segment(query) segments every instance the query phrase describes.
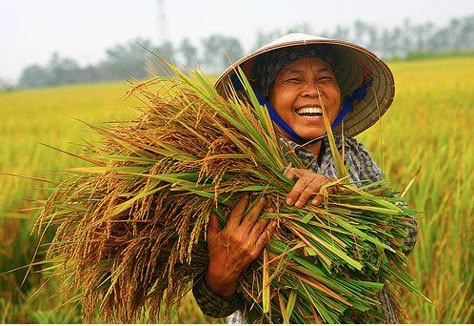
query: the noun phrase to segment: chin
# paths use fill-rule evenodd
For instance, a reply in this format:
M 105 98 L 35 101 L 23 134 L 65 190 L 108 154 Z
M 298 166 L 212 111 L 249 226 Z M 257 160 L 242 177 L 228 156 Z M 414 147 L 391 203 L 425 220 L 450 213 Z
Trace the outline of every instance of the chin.
M 299 133 L 298 133 L 302 138 L 310 140 L 313 139 L 320 137 L 326 134 L 325 129 L 324 131 L 316 132 L 309 132 L 303 133 L 305 132 Z

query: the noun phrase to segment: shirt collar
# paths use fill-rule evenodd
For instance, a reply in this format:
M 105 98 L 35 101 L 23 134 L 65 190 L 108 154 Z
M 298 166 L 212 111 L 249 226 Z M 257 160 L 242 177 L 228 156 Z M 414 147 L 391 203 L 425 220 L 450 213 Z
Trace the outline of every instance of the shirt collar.
M 285 138 L 280 138 L 280 141 L 287 143 L 290 147 L 294 150 L 298 157 L 306 161 L 314 161 L 314 154 L 310 151 L 301 146 L 295 142 L 291 140 L 283 139 Z M 330 148 L 328 137 L 324 137 L 322 140 L 321 149 L 319 154 L 317 160 L 319 164 L 329 156 L 329 160 L 333 157 Z M 340 153 L 342 149 L 343 138 L 339 136 L 334 136 L 335 140 L 336 146 Z M 345 150 L 346 154 L 350 150 L 349 145 L 346 141 L 345 143 Z

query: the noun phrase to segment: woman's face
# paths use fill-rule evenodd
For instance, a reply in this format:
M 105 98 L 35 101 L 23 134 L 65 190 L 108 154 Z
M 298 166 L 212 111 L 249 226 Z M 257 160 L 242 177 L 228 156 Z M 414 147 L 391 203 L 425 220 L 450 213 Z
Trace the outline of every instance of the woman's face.
M 306 57 L 294 61 L 287 66 L 278 73 L 270 93 L 270 102 L 283 120 L 301 137 L 305 139 L 312 139 L 324 135 L 326 132 L 322 115 L 322 104 L 319 99 L 318 92 L 319 91 L 331 124 L 336 118 L 341 106 L 341 93 L 332 68 L 327 62 L 315 57 Z

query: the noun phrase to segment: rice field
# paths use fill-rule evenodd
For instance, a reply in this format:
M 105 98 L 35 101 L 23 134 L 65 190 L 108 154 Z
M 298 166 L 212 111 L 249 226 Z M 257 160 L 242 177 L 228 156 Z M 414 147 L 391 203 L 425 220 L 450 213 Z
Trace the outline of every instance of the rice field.
M 396 98 L 391 108 L 382 121 L 358 137 L 363 142 L 383 168 L 386 176 L 398 189 L 403 190 L 419 166 L 420 172 L 407 195 L 407 201 L 418 211 L 419 238 L 408 267 L 425 295 L 431 299 L 431 303 L 413 295 L 404 295 L 408 323 L 462 323 L 473 322 L 472 286 L 473 282 L 472 263 L 473 205 L 472 196 L 474 184 L 472 126 L 474 122 L 474 57 L 455 58 L 391 63 L 397 85 Z M 0 108 L 2 115 L 0 123 L 0 237 L 3 241 L 0 245 L 0 323 L 80 323 L 79 307 L 67 302 L 56 283 L 50 282 L 36 295 L 42 276 L 47 274 L 46 265 L 39 265 L 25 278 L 26 269 L 5 273 L 29 263 L 36 248 L 38 234 L 29 235 L 35 214 L 31 209 L 36 204 L 31 200 L 44 198 L 49 192 L 47 183 L 9 175 L 14 174 L 57 180 L 62 169 L 83 164 L 76 159 L 41 144 L 76 153 L 81 151 L 80 140 L 95 141 L 96 137 L 77 119 L 96 124 L 106 121 L 130 119 L 138 113 L 132 109 L 139 104 L 120 99 L 128 87 L 125 83 L 109 83 L 0 93 Z M 196 306 L 191 296 L 187 296 L 172 321 L 183 323 L 217 322 L 222 321 L 205 318 Z M 39 258 L 44 248 L 39 248 Z

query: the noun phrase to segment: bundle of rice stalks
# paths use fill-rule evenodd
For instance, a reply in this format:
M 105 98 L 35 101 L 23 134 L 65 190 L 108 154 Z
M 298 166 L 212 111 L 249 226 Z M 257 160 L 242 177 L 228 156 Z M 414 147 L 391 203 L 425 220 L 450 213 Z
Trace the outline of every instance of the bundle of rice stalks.
M 60 262 L 56 267 L 81 302 L 85 321 L 93 321 L 96 315 L 109 322 L 134 322 L 143 312 L 145 307 L 152 321 L 157 320 L 160 310 L 166 320 L 172 308 L 191 287 L 193 278 L 203 273 L 208 263 L 205 235 L 210 213 L 216 213 L 224 226 L 227 214 L 241 195 L 248 192 L 254 201 L 263 195 L 272 206 L 274 212 L 265 214 L 260 218 L 277 219 L 279 226 L 265 252 L 248 269 L 241 281 L 243 295 L 251 308 L 250 321 L 307 323 L 324 322 L 351 322 L 359 314 L 378 316 L 376 295 L 385 286 L 415 290 L 404 268 L 406 257 L 402 250 L 411 212 L 396 205 L 400 200 L 385 183 L 373 183 L 359 189 L 350 181 L 331 134 L 331 148 L 338 164 L 341 179 L 320 189 L 326 200 L 320 207 L 309 204 L 300 209 L 285 205 L 285 197 L 295 183 L 283 174 L 287 167 L 304 168 L 293 149 L 278 137 L 265 108 L 260 106 L 245 76 L 239 72 L 246 94 L 245 98 L 232 90 L 225 98 L 219 95 L 210 83 L 198 72 L 189 77 L 170 65 L 177 76 L 171 80 L 158 78 L 136 86 L 129 92 L 142 100 L 145 105 L 139 118 L 131 122 L 115 123 L 105 127 L 89 126 L 104 138 L 100 144 L 84 144 L 88 154 L 80 157 L 93 165 L 69 170 L 70 177 L 59 186 L 45 204 L 39 222 L 43 225 L 57 225 L 57 232 L 48 252 L 50 258 Z M 158 85 L 159 93 L 151 90 Z

